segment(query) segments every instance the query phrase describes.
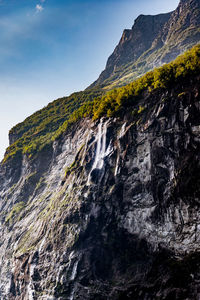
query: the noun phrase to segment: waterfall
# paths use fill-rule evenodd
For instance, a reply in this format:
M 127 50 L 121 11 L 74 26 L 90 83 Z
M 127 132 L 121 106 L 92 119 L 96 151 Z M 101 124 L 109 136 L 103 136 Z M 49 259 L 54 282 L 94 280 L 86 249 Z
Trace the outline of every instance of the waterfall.
M 126 131 L 126 121 L 122 126 L 121 128 L 118 136 L 118 140 L 123 137 Z M 117 176 L 119 169 L 120 154 L 117 154 L 116 164 L 115 169 L 114 175 Z
M 96 139 L 97 145 L 95 160 L 93 164 L 92 169 L 91 171 L 99 166 L 98 165 L 98 164 L 101 159 L 101 148 L 102 132 L 102 119 L 101 119 L 99 124 L 98 127 L 98 131 Z M 104 126 L 104 132 L 105 130 L 105 124 Z
M 77 273 L 77 269 L 79 261 L 76 261 L 74 264 L 72 272 L 70 279 L 72 282 L 75 278 Z
M 42 249 L 45 244 L 46 238 L 44 237 L 40 245 L 38 250 L 39 254 L 41 253 Z
M 96 140 L 97 144 L 96 154 L 95 156 L 95 160 L 92 167 L 91 171 L 97 168 L 97 169 L 101 169 L 102 168 L 104 163 L 104 159 L 110 152 L 110 145 L 106 150 L 106 144 L 107 126 L 109 120 L 105 122 L 103 126 L 102 125 L 102 120 L 101 120 L 99 125 L 98 126 L 98 132 Z
M 118 153 L 117 157 L 115 170 L 114 175 L 117 176 L 118 170 L 119 159 L 119 155 Z
M 109 155 L 112 150 L 110 144 L 109 144 L 107 148 L 106 145 L 107 125 L 109 121 L 108 119 L 103 125 L 103 123 L 102 118 L 98 126 L 98 130 L 97 135 L 95 141 L 96 144 L 97 142 L 95 157 L 94 162 L 91 169 L 90 173 L 88 177 L 88 183 L 86 184 L 89 184 L 91 172 L 95 169 L 102 169 L 104 164 L 104 158 Z
M 119 138 L 121 138 L 125 133 L 126 125 L 126 121 L 122 126 L 120 131 L 119 134 Z

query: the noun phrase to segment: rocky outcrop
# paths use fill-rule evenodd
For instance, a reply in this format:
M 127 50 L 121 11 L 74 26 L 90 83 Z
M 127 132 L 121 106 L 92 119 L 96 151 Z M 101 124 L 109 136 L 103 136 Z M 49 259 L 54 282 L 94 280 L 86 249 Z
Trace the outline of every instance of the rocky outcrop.
M 200 278 L 199 266 L 200 224 L 199 208 L 200 202 L 199 174 L 200 170 L 200 129 L 199 112 L 200 78 L 196 77 L 168 90 L 162 89 L 151 92 L 144 92 L 143 96 L 118 118 L 101 119 L 95 122 L 89 119 L 85 119 L 74 125 L 50 148 L 44 150 L 32 159 L 25 156 L 18 166 L 8 163 L 1 165 L 0 174 L 1 181 L 0 188 L 0 232 L 1 236 L 0 253 L 0 298 L 20 300 L 40 299 L 89 299 L 166 299 L 197 300 L 200 296 L 199 286 Z
M 172 13 L 162 14 L 154 16 L 148 15 L 149 16 L 141 15 L 136 19 L 134 24 L 131 30 L 124 30 L 122 37 L 118 45 L 115 49 L 113 53 L 108 59 L 107 65 L 105 70 L 101 74 L 96 84 L 102 83 L 102 82 L 110 77 L 114 73 L 116 69 L 126 64 L 136 62 L 139 57 L 146 51 L 151 47 L 152 43 L 159 33 L 161 29 L 164 25 L 169 19 Z
M 97 80 L 89 87 L 95 87 L 100 86 L 108 89 L 116 86 L 120 86 L 130 82 L 139 76 L 156 67 L 174 60 L 179 55 L 200 41 L 200 33 L 199 29 L 200 25 L 200 4 L 199 0 L 181 0 L 176 10 L 171 13 L 152 16 L 146 16 L 142 15 L 137 18 L 131 30 L 125 30 L 119 43 L 112 54 L 109 58 L 104 71 L 102 72 Z
M 200 39 L 200 33 L 199 29 L 200 23 L 200 2 L 196 0 L 181 0 L 177 8 L 172 14 L 170 18 L 163 28 L 159 35 L 155 40 L 152 46 L 151 51 L 159 48 L 163 49 L 158 56 L 154 63 L 167 63 L 196 43 L 198 43 Z
M 17 141 L 21 136 L 17 134 L 9 133 L 9 145 L 13 145 L 12 144 L 16 142 L 14 141 Z

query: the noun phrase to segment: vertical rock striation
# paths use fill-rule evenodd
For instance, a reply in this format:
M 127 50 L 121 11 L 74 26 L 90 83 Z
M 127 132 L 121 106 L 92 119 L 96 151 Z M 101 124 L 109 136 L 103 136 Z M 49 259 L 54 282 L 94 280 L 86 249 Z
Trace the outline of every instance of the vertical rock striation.
M 0 287 L 1 299 L 29 300 L 34 299 L 66 299 L 70 300 L 81 299 L 178 299 L 199 299 L 200 218 L 199 214 L 200 196 L 200 131 L 199 112 L 200 78 L 196 77 L 168 90 L 158 90 L 151 93 L 145 92 L 129 111 L 119 118 L 102 119 L 95 122 L 87 118 L 76 124 L 48 149 L 44 150 L 33 159 L 24 158 L 20 166 L 6 164 L 1 166 L 0 205 L 0 232 L 1 236 L 0 253 Z

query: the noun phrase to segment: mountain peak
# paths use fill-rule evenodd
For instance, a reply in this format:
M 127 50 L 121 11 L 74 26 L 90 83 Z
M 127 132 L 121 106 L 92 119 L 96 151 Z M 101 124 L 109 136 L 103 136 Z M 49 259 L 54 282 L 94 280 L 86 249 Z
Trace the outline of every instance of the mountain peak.
M 124 29 L 123 33 L 119 43 L 115 49 L 113 53 L 108 59 L 105 71 L 103 71 L 98 80 L 93 84 L 96 85 L 100 84 L 109 78 L 115 71 L 117 69 L 122 66 L 137 60 L 141 55 L 151 47 L 152 43 L 158 34 L 159 34 L 160 30 L 169 19 L 172 13 L 165 13 L 167 14 L 151 15 L 139 15 L 135 21 L 132 29 Z
M 108 87 L 119 86 L 130 82 L 142 74 L 156 67 L 169 62 L 174 59 L 180 54 L 200 41 L 200 0 L 181 0 L 176 10 L 170 13 L 154 15 L 139 15 L 134 22 L 132 29 L 125 29 L 119 43 L 112 54 L 108 59 L 105 70 L 100 75 L 96 82 L 95 82 L 89 87 L 99 86 Z

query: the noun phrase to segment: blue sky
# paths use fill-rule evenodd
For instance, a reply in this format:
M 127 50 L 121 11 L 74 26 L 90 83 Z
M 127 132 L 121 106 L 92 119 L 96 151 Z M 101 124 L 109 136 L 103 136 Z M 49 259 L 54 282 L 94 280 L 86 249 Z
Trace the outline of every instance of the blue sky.
M 19 122 L 23 121 L 26 117 L 55 99 L 83 89 L 93 82 L 104 68 L 108 57 L 113 51 L 121 36 L 123 29 L 132 27 L 135 18 L 140 14 L 156 14 L 170 11 L 176 8 L 179 0 L 169 0 L 165 2 L 161 0 L 67 0 L 0 0 L 0 118 L 0 159 L 2 159 L 4 151 L 8 144 L 8 132 L 10 128 Z

